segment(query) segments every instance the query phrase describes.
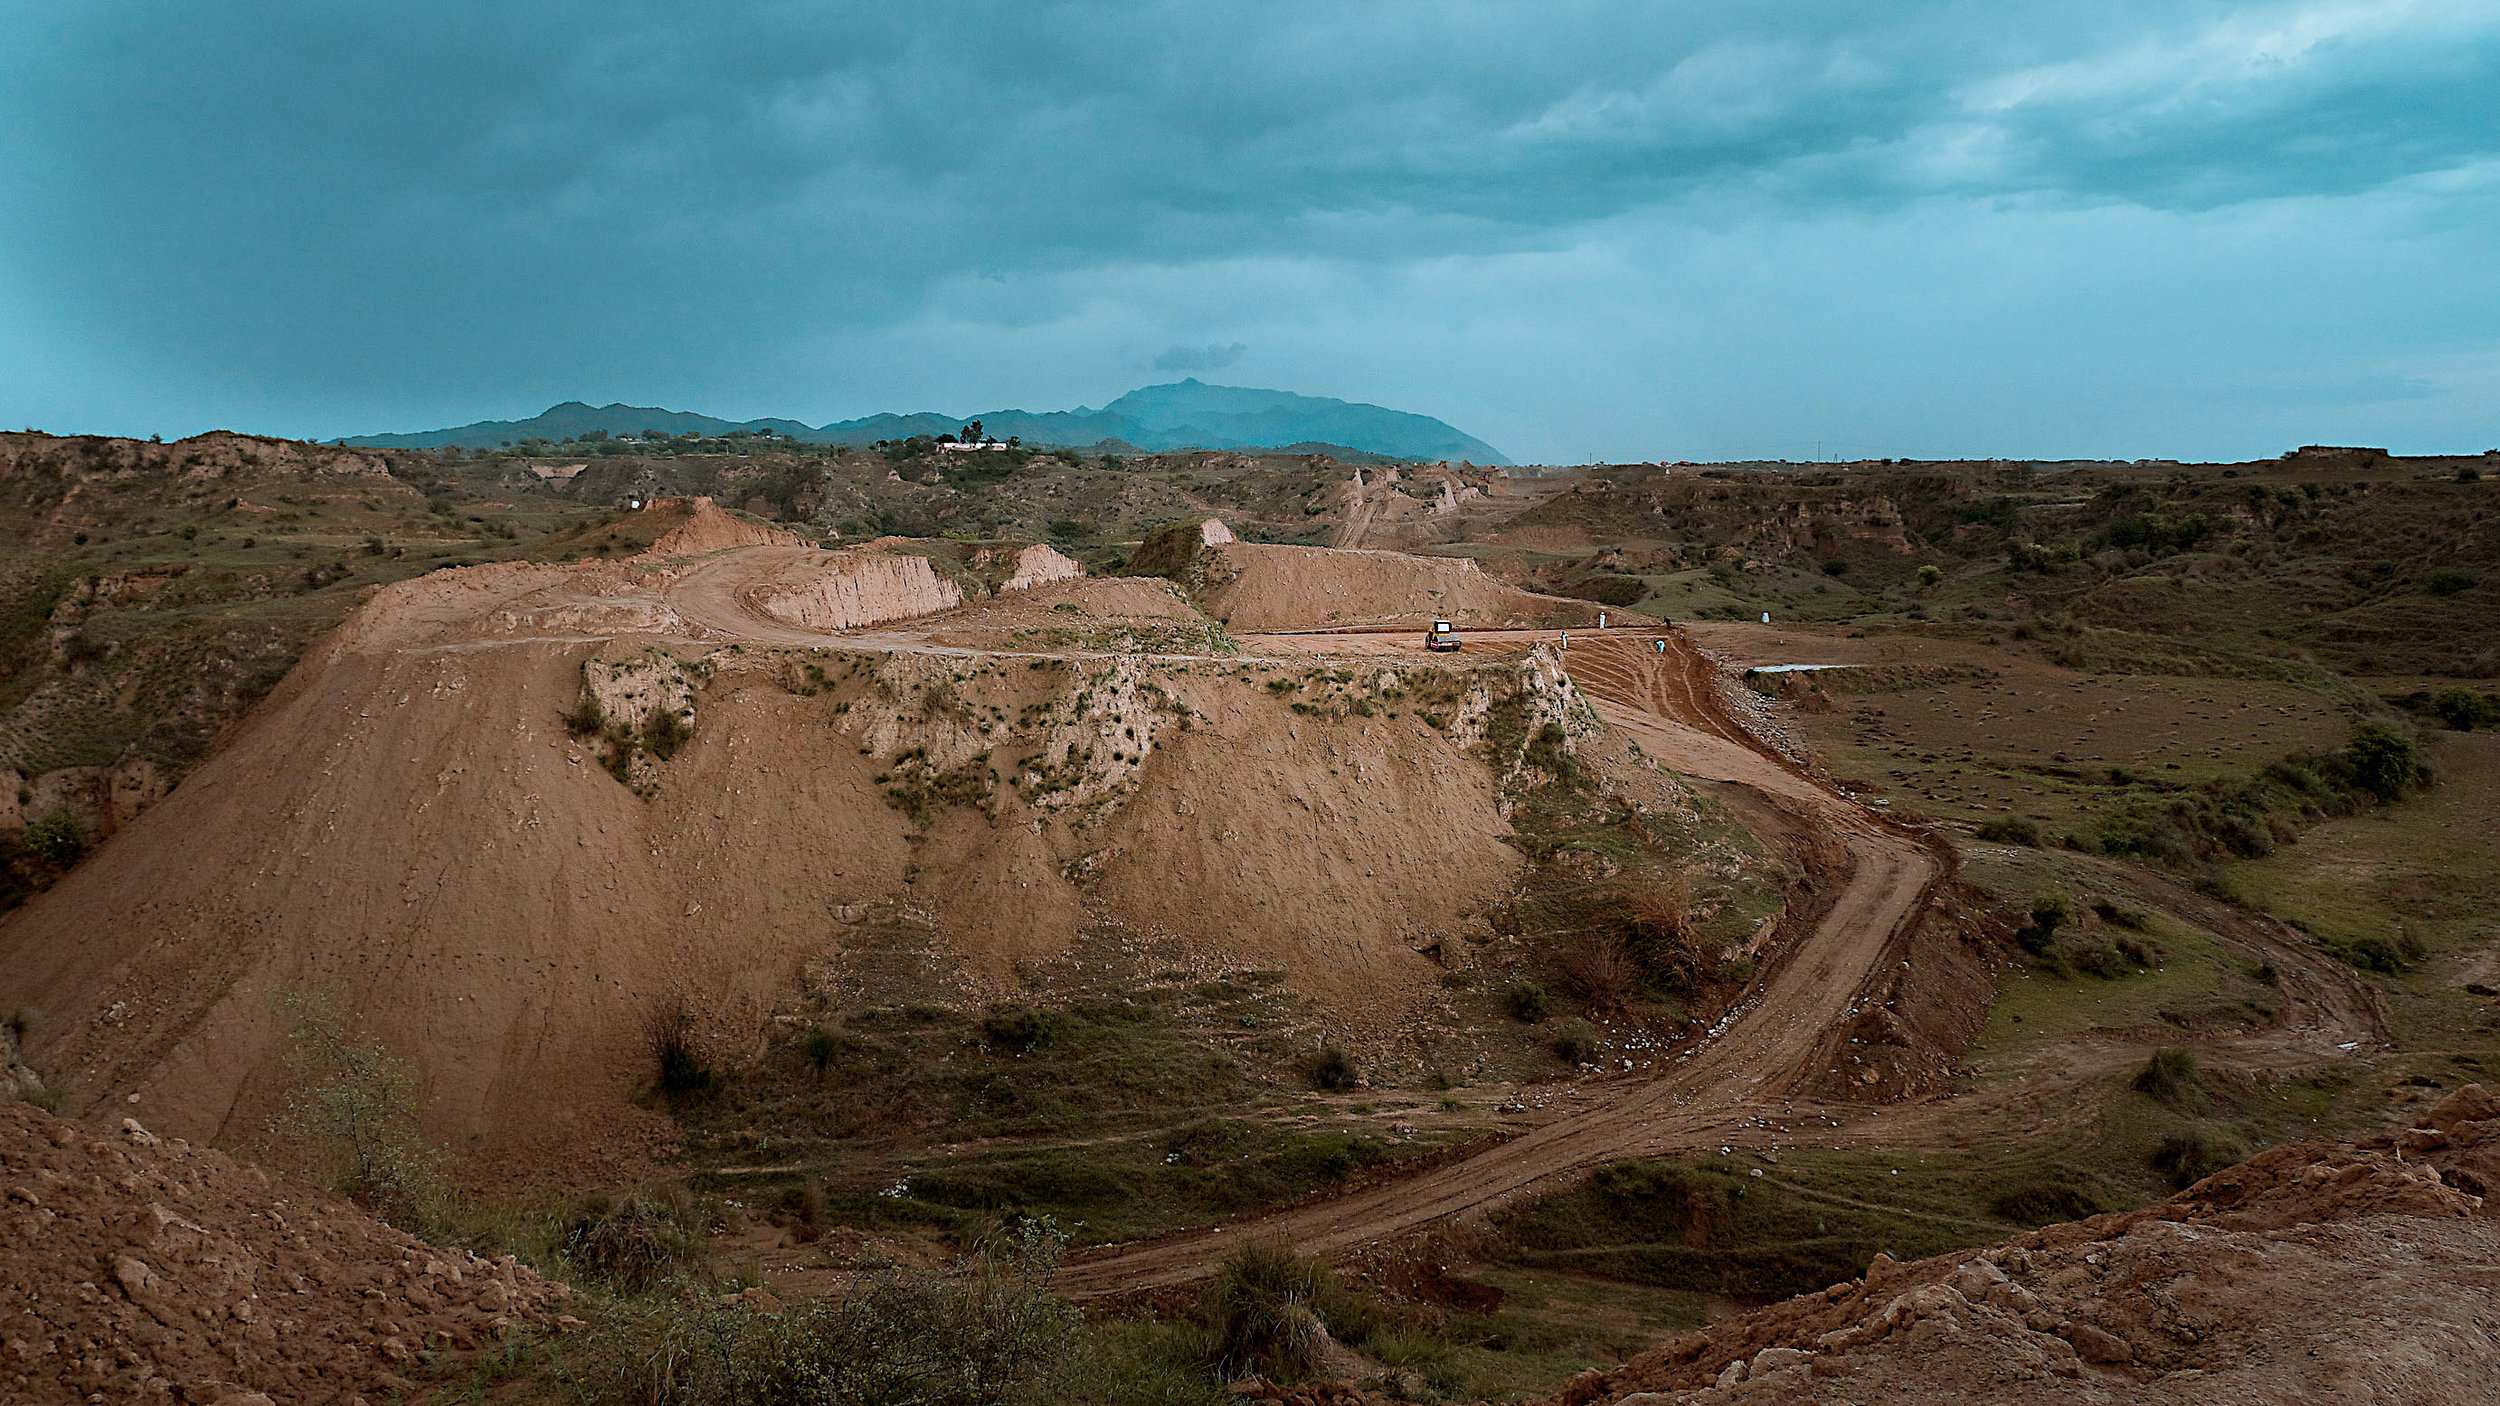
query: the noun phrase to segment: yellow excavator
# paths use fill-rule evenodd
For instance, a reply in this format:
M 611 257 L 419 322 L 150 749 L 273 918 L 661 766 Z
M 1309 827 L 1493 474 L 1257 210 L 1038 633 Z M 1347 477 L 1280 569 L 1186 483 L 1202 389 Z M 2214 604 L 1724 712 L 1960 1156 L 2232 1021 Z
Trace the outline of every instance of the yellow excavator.
M 1428 651 L 1441 652 L 1458 651 L 1462 646 L 1451 622 L 1444 620 L 1434 620 L 1426 636 L 1425 645 Z

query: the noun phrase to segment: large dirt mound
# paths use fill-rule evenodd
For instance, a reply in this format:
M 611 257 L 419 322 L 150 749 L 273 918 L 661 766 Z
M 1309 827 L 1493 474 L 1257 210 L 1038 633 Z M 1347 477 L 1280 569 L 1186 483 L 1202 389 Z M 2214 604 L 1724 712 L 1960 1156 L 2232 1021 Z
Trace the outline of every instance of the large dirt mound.
M 2485 1400 L 2500 1368 L 2500 1227 L 2487 1194 L 2500 1189 L 2500 1104 L 2473 1085 L 2444 1100 L 2419 1127 L 2350 1144 L 2307 1142 L 2274 1149 L 2143 1210 L 2050 1227 L 1983 1250 L 1900 1265 L 1880 1256 L 1865 1278 L 1710 1326 L 1613 1371 L 1576 1378 L 1556 1406 L 1717 1406 L 1721 1403 L 2180 1402 L 2334 1400 L 2419 1402 Z
M 379 1223 L 346 1201 L 176 1140 L 161 1140 L 133 1120 L 109 1137 L 19 1104 L 0 1105 L 0 1391 L 9 1402 L 60 1403 L 129 1399 L 195 1403 L 348 1402 L 408 1387 L 401 1374 L 427 1348 L 475 1349 L 516 1325 L 548 1317 L 565 1291 L 507 1258 L 492 1264 L 462 1250 L 440 1250 Z
M 802 546 L 802 540 L 793 533 L 745 522 L 720 509 L 711 498 L 698 496 L 685 505 L 689 517 L 657 538 L 645 556 L 659 558 L 700 555 L 735 547 L 754 546 Z M 665 511 L 674 505 L 674 500 L 661 500 L 644 511 Z
M 1131 561 L 1132 572 L 1172 577 L 1209 614 L 1239 633 L 1423 623 L 1438 617 L 1473 626 L 1576 626 L 1595 622 L 1598 608 L 1588 603 L 1530 594 L 1483 573 L 1471 559 L 1416 556 L 1396 551 L 1332 549 L 1238 542 L 1218 521 L 1179 524 L 1149 539 Z
M 967 1001 L 1022 991 L 1019 969 L 1103 932 L 1185 961 L 1282 969 L 1296 989 L 1354 1023 L 1389 1022 L 1437 992 L 1438 967 L 1418 951 L 1463 933 L 1517 871 L 1483 721 L 1498 707 L 1536 722 L 1570 697 L 1553 668 L 1487 661 L 1455 675 L 1448 731 L 1365 697 L 1414 685 L 1394 666 L 1285 697 L 1258 671 L 1220 658 L 1032 657 L 759 647 L 759 641 L 820 639 L 791 628 L 711 644 L 741 620 L 744 567 L 808 549 L 757 547 L 684 566 L 491 567 L 440 573 L 384 589 L 299 665 L 223 752 L 48 893 L 0 923 L 0 1001 L 43 1013 L 29 1058 L 77 1109 L 127 1105 L 167 1133 L 249 1149 L 286 1093 L 279 997 L 325 990 L 416 1075 L 429 1137 L 461 1155 L 470 1174 L 609 1180 L 669 1136 L 669 1120 L 646 1105 L 653 1068 L 642 1027 L 660 1003 L 688 1002 L 725 1059 L 752 1049 L 804 976 L 913 946 Z M 656 713 L 691 731 L 662 748 L 647 740 Z M 1044 619 L 1086 622 L 1041 599 L 1029 607 Z

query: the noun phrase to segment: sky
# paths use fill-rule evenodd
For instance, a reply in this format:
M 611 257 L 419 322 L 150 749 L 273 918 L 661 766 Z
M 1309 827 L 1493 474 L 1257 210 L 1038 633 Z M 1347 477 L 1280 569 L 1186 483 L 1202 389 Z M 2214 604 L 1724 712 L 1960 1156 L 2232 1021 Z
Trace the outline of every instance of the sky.
M 318 438 L 527 416 L 567 398 L 820 422 L 882 411 L 1060 410 L 1183 376 L 1372 402 L 1440 417 L 1523 461 L 1912 457 L 2256 458 L 2312 441 L 2464 453 L 2500 446 L 2500 0 L 2348 0 L 2338 3 L 1524 0 L 974 4 L 319 3 L 0 0 L 0 426 L 174 437 L 214 427 Z

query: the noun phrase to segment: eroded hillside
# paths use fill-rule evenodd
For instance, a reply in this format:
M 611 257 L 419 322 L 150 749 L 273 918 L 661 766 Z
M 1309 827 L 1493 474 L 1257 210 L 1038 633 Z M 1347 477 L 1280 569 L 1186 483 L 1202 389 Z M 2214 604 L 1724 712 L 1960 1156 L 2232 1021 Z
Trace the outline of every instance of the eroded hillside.
M 1596 725 L 1548 653 L 1333 669 L 1238 656 L 995 649 L 820 637 L 806 602 L 905 566 L 929 576 L 922 558 L 759 546 L 708 556 L 601 565 L 478 567 L 384 588 L 306 659 L 226 752 L 6 928 L 11 995 L 43 1011 L 79 1106 L 134 1105 L 186 1136 L 249 1144 L 280 1096 L 278 998 L 317 990 L 360 1012 L 420 1076 L 433 1136 L 483 1163 L 583 1170 L 665 1141 L 667 1121 L 637 1103 L 650 1082 L 640 1044 L 651 1010 L 682 1001 L 722 1051 L 755 1046 L 777 1007 L 896 946 L 917 947 L 959 1004 L 1004 999 L 1087 936 L 1126 943 L 1142 961 L 1206 972 L 1266 968 L 1348 1028 L 1380 1030 L 1438 994 L 1439 948 L 1492 938 L 1489 917 L 1521 871 L 1505 792 L 1547 747 Z M 1020 591 L 1009 605 L 1105 631 L 1160 628 L 1189 611 L 1177 600 L 1132 627 L 1116 610 L 1137 583 L 1069 580 Z

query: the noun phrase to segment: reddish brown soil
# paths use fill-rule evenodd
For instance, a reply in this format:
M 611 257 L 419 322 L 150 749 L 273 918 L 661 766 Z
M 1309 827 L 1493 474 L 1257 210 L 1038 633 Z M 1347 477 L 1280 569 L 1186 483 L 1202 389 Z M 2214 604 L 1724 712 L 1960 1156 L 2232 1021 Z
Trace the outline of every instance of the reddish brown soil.
M 798 678 L 800 662 L 757 645 L 841 649 L 892 673 L 899 698 L 949 678 L 1012 720 L 1024 704 L 1097 687 L 1041 658 L 984 656 L 905 635 L 831 635 L 772 620 L 753 609 L 747 589 L 813 549 L 753 546 L 685 562 L 471 568 L 387 587 L 305 659 L 220 754 L 58 886 L 0 922 L 0 1002 L 41 1013 L 29 1054 L 78 1110 L 132 1111 L 169 1133 L 248 1149 L 284 1100 L 282 996 L 325 990 L 416 1076 L 427 1130 L 473 1178 L 614 1182 L 669 1140 L 673 1124 L 651 1104 L 643 1022 L 658 1003 L 688 1000 L 723 1060 L 753 1052 L 810 967 L 849 962 L 871 909 L 928 950 L 949 997 L 975 1003 L 1020 993 L 1019 963 L 1054 957 L 1097 923 L 1159 960 L 1278 969 L 1336 1025 L 1385 1028 L 1439 991 L 1429 947 L 1500 893 L 1517 865 L 1488 768 L 1418 719 L 1299 717 L 1226 659 L 1158 665 L 1167 703 L 1104 716 L 1103 750 L 1137 754 L 1117 804 L 1044 812 L 1003 786 L 989 808 L 937 806 L 923 825 L 891 801 L 883 770 L 922 733 L 1011 764 L 1031 740 L 911 714 L 872 737 Z M 601 740 L 569 737 L 560 717 L 581 695 L 585 659 L 634 658 L 653 647 L 714 661 L 691 737 L 645 797 L 605 773 Z M 1089 621 L 1092 605 L 1143 592 L 1140 608 L 1175 605 L 1164 583 L 1064 581 L 1009 597 L 1016 618 Z M 1142 667 L 1133 655 L 1054 650 L 1093 669 Z
M 2324 1400 L 2435 1402 L 2487 1400 L 2500 1358 L 2500 1233 L 2488 1195 L 2500 1189 L 2500 1104 L 2470 1085 L 2431 1110 L 2420 1127 L 2351 1144 L 2307 1142 L 2275 1148 L 2147 1209 L 2046 1228 L 1990 1247 L 1900 1266 L 1880 1256 L 1865 1278 L 1713 1324 L 1612 1371 L 1583 1374 L 1549 1406 L 1730 1406 L 1798 1402 L 1858 1403 L 2138 1401 L 2188 1403 Z
M 438 1250 L 382 1224 L 336 1197 L 176 1140 L 160 1140 L 133 1121 L 107 1136 L 20 1104 L 0 1104 L 0 1398 L 30 1406 L 127 1399 L 246 1406 L 269 1402 L 347 1403 L 410 1388 L 402 1375 L 426 1349 L 468 1350 L 557 1313 L 565 1290 L 507 1259 L 491 1263 L 459 1250 Z

